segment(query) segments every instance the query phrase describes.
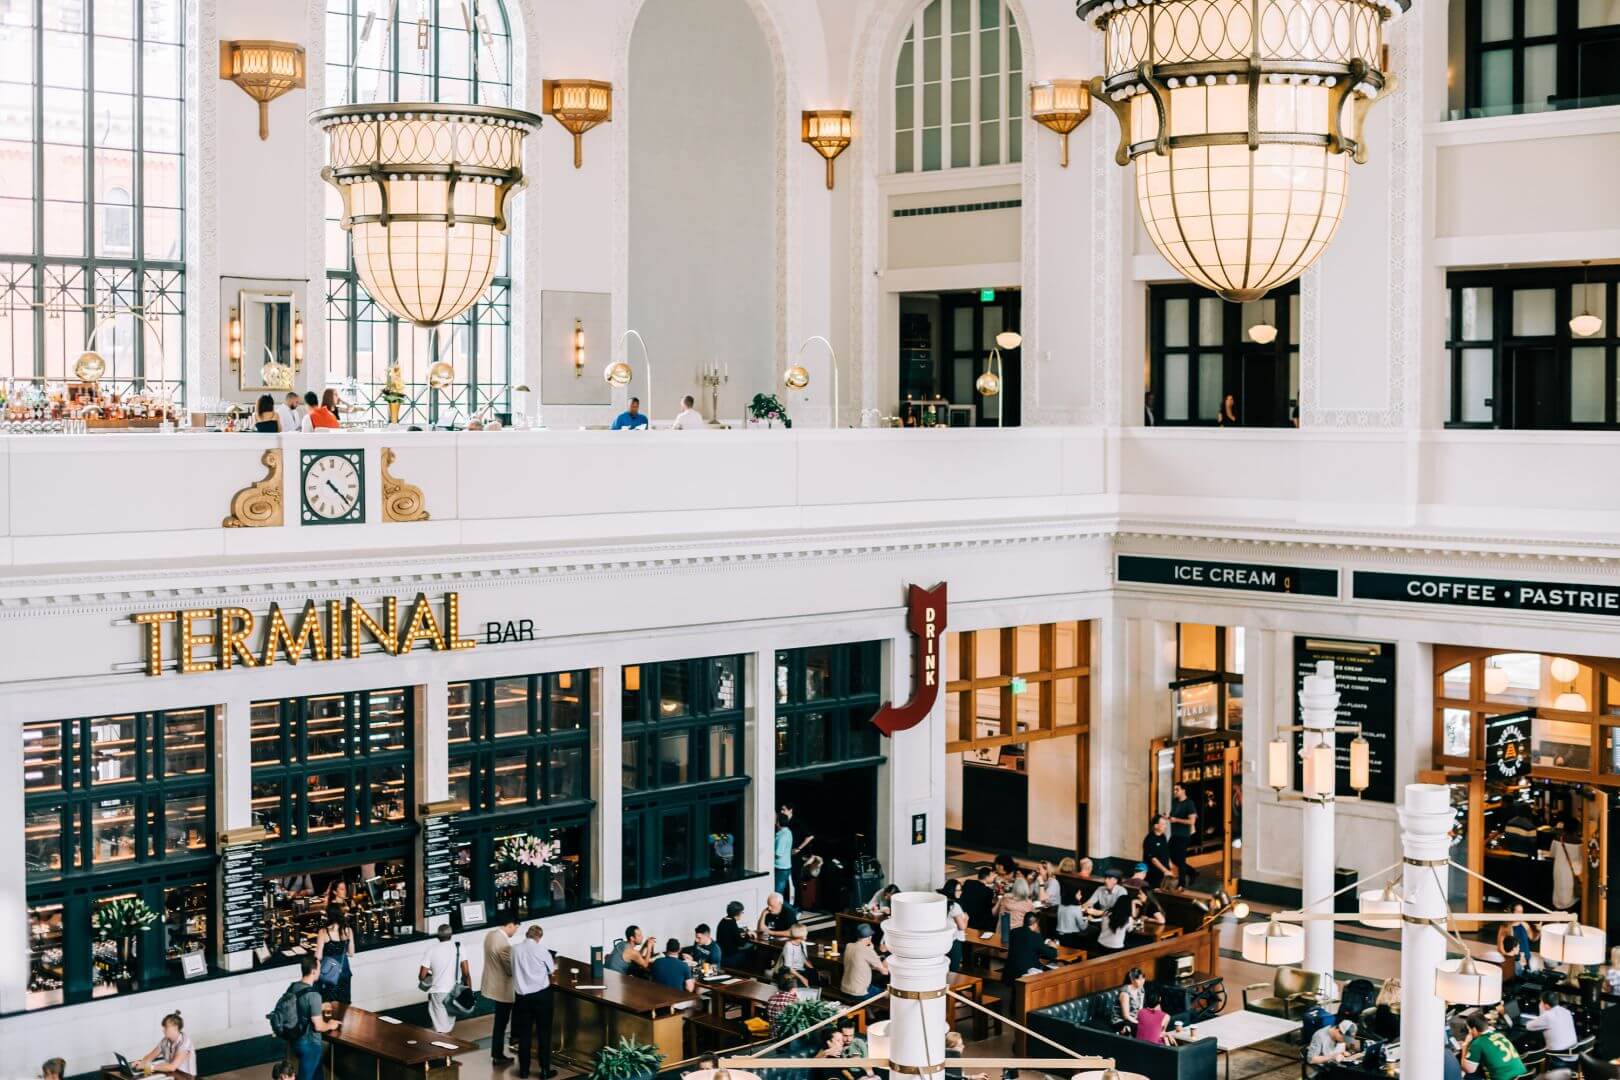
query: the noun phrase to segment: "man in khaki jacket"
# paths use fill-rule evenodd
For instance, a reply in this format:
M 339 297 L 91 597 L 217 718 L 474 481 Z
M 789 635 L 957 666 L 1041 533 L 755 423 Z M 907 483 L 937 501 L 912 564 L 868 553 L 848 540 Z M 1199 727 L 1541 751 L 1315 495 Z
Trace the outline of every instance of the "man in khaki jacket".
M 507 1027 L 513 1011 L 514 994 L 511 943 L 518 933 L 518 922 L 514 912 L 506 911 L 500 915 L 501 923 L 486 934 L 483 945 L 483 966 L 481 974 L 479 993 L 494 1004 L 494 1021 L 491 1044 L 491 1063 L 497 1066 L 510 1064 L 511 1058 L 507 1056 Z

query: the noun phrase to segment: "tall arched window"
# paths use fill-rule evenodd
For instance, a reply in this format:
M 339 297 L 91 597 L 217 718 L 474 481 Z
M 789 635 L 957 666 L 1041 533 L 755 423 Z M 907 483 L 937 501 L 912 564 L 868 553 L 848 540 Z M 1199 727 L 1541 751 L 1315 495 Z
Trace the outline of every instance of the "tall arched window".
M 901 173 L 1021 162 L 1021 121 L 1023 113 L 1023 86 L 1019 30 L 1005 0 L 930 0 L 917 11 L 901 46 L 895 69 L 893 110 L 894 138 L 894 172 Z
M 347 388 L 357 400 L 380 414 L 385 408 L 379 397 L 391 364 L 399 363 L 406 386 L 405 419 L 436 422 L 459 410 L 468 418 L 487 408 L 500 413 L 510 409 L 510 243 L 503 243 L 502 263 L 484 296 L 456 319 L 430 332 L 403 322 L 376 305 L 361 284 L 353 264 L 348 234 L 340 228 L 341 202 L 334 189 L 326 188 L 327 342 L 327 384 Z M 326 96 L 329 105 L 374 101 L 458 102 L 506 106 L 511 103 L 511 24 L 501 0 L 328 0 Z M 456 384 L 441 393 L 427 387 L 428 368 L 440 358 L 454 363 Z
M 183 397 L 184 343 L 184 0 L 11 0 L 0 4 L 0 387 L 25 397 L 59 390 L 92 337 L 107 363 L 103 389 L 122 394 L 166 385 L 179 401 Z

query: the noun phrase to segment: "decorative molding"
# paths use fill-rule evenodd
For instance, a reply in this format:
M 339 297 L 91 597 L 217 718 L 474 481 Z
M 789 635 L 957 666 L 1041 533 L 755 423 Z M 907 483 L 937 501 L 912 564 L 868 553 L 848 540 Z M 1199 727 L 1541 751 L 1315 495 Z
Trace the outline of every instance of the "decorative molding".
M 186 311 L 184 336 L 185 360 L 182 369 L 188 393 L 188 408 L 219 396 L 218 331 L 220 320 L 218 289 L 218 195 L 220 167 L 217 146 L 217 98 L 222 85 L 204 59 L 218 54 L 217 0 L 187 0 L 186 95 L 185 124 L 187 180 L 184 230 L 186 263 L 185 286 Z
M 421 488 L 394 477 L 390 470 L 396 459 L 396 451 L 390 447 L 383 447 L 380 457 L 384 522 L 413 522 L 429 520 L 430 514 L 425 508 L 425 499 Z
M 264 451 L 260 461 L 268 469 L 266 477 L 238 491 L 231 499 L 231 514 L 221 521 L 222 528 L 240 527 L 247 528 L 280 526 L 284 525 L 282 471 L 282 452 L 279 448 Z

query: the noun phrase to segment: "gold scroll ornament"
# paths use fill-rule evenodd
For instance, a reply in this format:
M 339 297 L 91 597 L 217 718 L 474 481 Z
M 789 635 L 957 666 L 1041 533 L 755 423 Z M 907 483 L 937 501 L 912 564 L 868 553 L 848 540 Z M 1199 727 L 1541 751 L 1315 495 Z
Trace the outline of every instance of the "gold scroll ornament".
M 386 522 L 411 522 L 428 520 L 430 516 L 425 507 L 425 498 L 420 488 L 395 477 L 390 473 L 390 468 L 397 458 L 393 448 L 383 448 L 381 456 L 381 472 L 383 488 L 383 515 Z
M 269 470 L 264 478 L 237 492 L 231 499 L 231 514 L 222 521 L 222 527 L 266 527 L 283 525 L 282 456 L 280 448 L 264 451 L 260 462 Z

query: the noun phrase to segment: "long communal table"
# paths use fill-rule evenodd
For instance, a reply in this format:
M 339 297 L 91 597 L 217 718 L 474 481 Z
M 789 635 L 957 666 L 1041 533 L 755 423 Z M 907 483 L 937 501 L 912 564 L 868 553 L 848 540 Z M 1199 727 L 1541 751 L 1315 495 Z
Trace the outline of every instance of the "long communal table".
M 687 1013 L 701 1006 L 699 994 L 674 990 L 645 979 L 604 971 L 599 980 L 592 980 L 589 963 L 559 956 L 553 982 L 557 996 L 554 1009 L 553 1052 L 566 1062 L 588 1068 L 597 1050 L 626 1036 L 659 1049 L 667 1062 L 684 1059 L 684 1027 Z
M 332 1016 L 342 1023 L 337 1030 L 324 1033 L 330 1080 L 457 1080 L 460 1066 L 455 1057 L 479 1049 L 477 1044 L 389 1018 L 354 1006 L 339 1004 L 332 1005 Z

